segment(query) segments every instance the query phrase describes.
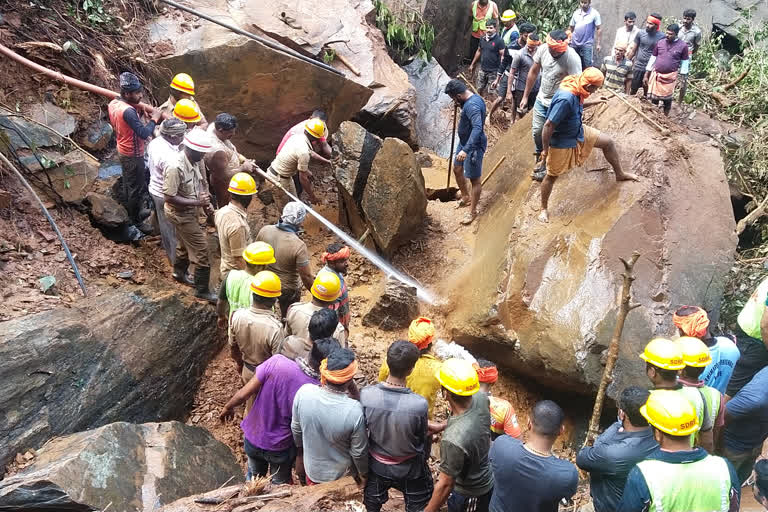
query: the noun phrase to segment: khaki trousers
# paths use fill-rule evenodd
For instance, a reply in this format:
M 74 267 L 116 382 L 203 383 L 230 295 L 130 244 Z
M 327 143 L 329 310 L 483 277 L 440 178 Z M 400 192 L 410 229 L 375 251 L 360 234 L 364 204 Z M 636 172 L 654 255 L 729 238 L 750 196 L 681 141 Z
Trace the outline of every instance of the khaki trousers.
M 168 220 L 174 227 L 177 241 L 176 252 L 176 260 L 183 261 L 188 260 L 196 267 L 210 267 L 208 255 L 207 239 L 197 219 L 196 209 L 191 209 L 187 212 L 180 213 L 166 209 L 165 213 Z
M 242 381 L 243 385 L 247 384 L 247 383 L 253 376 L 255 374 L 244 365 L 242 369 L 241 376 Z M 247 400 L 245 406 L 244 415 L 244 419 L 248 414 L 253 405 L 255 397 L 252 394 Z
M 271 185 L 275 202 L 278 209 L 278 216 L 282 216 L 283 208 L 290 202 L 294 200 L 287 195 L 287 194 L 273 185 Z M 286 178 L 282 176 L 274 174 L 270 172 L 271 176 L 277 180 L 281 186 L 295 196 L 298 197 L 295 185 L 293 178 Z

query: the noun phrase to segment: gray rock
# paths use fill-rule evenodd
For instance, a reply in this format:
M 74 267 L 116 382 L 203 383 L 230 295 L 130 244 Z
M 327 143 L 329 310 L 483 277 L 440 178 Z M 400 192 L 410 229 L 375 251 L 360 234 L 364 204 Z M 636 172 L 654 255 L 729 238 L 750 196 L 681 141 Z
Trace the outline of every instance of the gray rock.
M 112 198 L 102 194 L 91 192 L 86 195 L 85 200 L 90 206 L 90 212 L 92 220 L 99 226 L 109 228 L 116 228 L 128 223 L 130 219 L 125 208 Z
M 121 422 L 51 440 L 39 451 L 33 464 L 15 476 L 0 481 L 0 510 L 36 511 L 41 510 L 103 510 L 108 507 L 116 512 L 143 511 L 150 512 L 165 504 L 186 496 L 211 490 L 229 482 L 243 482 L 242 472 L 229 448 L 215 439 L 206 429 L 174 422 L 136 424 Z
M 423 176 L 414 154 L 410 147 L 400 139 L 386 138 L 373 160 L 370 173 L 363 193 L 362 206 L 367 224 L 379 250 L 387 257 L 391 256 L 397 248 L 411 240 L 414 232 L 421 228 L 426 217 L 427 200 Z
M 64 136 L 70 136 L 75 130 L 77 125 L 74 117 L 70 115 L 62 108 L 47 102 L 31 105 L 29 112 L 29 117 L 34 120 L 54 130 Z
M 57 166 L 42 172 L 47 173 L 56 192 L 68 203 L 80 203 L 92 188 L 99 172 L 99 162 L 80 151 L 76 150 L 67 154 L 57 161 Z M 56 199 L 49 189 L 40 187 L 40 191 L 52 200 Z M 42 182 L 47 182 L 46 176 L 41 176 Z
M 416 94 L 415 100 L 418 113 L 416 120 L 416 135 L 419 146 L 430 149 L 443 158 L 448 158 L 450 154 L 450 146 L 453 118 L 452 120 L 454 102 L 444 93 L 445 87 L 450 78 L 436 60 L 433 58 L 427 63 L 420 59 L 415 59 L 403 69 L 407 72 L 409 81 L 414 87 Z
M 422 151 L 417 151 L 415 154 L 418 163 L 421 168 L 428 168 L 433 166 L 433 161 L 431 155 Z
M 16 116 L 12 112 L 0 107 L 0 128 L 8 137 L 10 142 L 14 149 L 23 149 L 49 147 L 60 145 L 63 141 L 61 137 L 45 127 L 38 124 Z
M 99 151 L 104 149 L 109 143 L 114 132 L 113 128 L 110 123 L 103 119 L 99 119 L 89 126 L 85 132 L 81 140 L 83 146 L 93 151 Z
M 388 278 L 385 290 L 363 319 L 363 325 L 388 330 L 394 330 L 408 327 L 413 319 L 419 315 L 419 307 L 416 289 L 392 278 Z
M 122 169 L 121 165 L 119 161 L 113 160 L 107 160 L 100 163 L 98 177 L 100 179 L 106 179 L 115 176 L 122 176 Z
M 220 338 L 216 336 L 215 313 L 210 307 L 175 292 L 144 287 L 138 293 L 122 287 L 106 290 L 78 301 L 76 308 L 61 308 L 0 323 L 0 412 L 0 469 L 18 453 L 39 447 L 48 439 L 118 421 L 143 422 L 182 419 L 191 406 L 205 368 L 222 346 Z

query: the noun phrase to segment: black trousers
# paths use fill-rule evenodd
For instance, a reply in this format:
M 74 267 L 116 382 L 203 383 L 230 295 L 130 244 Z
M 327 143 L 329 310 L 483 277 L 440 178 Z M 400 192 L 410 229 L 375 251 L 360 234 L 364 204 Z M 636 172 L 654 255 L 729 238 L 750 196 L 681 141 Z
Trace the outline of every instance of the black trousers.
M 138 215 L 141 207 L 143 197 L 148 193 L 146 178 L 146 166 L 143 157 L 132 157 L 120 155 L 119 159 L 122 167 L 122 180 L 123 192 L 125 203 L 124 205 L 132 222 L 139 223 Z
M 367 512 L 379 512 L 384 504 L 388 501 L 390 488 L 394 488 L 402 492 L 404 496 L 406 512 L 420 512 L 425 508 L 431 497 L 433 490 L 433 481 L 430 471 L 426 467 L 419 478 L 404 478 L 398 479 L 388 478 L 377 474 L 373 471 L 369 471 L 368 480 L 365 487 L 363 501 Z
M 753 338 L 747 335 L 739 329 L 735 332 L 737 339 L 737 346 L 740 352 L 740 357 L 735 366 L 730 380 L 726 389 L 726 395 L 732 397 L 747 384 L 751 381 L 755 374 L 768 365 L 768 352 L 762 340 Z

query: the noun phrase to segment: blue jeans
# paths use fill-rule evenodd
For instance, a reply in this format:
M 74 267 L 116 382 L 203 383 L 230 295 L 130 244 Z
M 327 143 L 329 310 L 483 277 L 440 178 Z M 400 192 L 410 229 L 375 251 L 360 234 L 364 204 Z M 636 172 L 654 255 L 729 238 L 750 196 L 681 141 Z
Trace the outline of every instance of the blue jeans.
M 542 130 L 547 118 L 548 108 L 543 105 L 537 97 L 533 107 L 532 120 L 532 134 L 535 145 L 536 155 L 539 155 L 543 149 L 542 144 Z
M 270 451 L 261 449 L 253 445 L 246 439 L 244 439 L 244 448 L 248 459 L 246 479 L 248 481 L 255 477 L 260 477 L 272 473 L 271 482 L 276 485 L 288 483 L 292 483 L 292 477 L 291 472 L 297 453 L 296 447 L 292 444 L 288 449 L 281 451 Z
M 593 64 L 593 44 L 587 44 L 579 47 L 573 46 L 574 49 L 579 56 L 581 60 L 582 64 L 582 70 L 592 66 Z

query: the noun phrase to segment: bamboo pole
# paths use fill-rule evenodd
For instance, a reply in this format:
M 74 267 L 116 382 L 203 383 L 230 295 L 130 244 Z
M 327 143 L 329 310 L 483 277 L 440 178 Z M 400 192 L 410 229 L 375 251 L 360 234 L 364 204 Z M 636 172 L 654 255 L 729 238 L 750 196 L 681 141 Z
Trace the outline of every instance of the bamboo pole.
M 608 89 L 606 89 L 607 93 L 613 96 L 618 98 L 631 109 L 642 117 L 646 121 L 659 131 L 662 135 L 667 136 L 671 133 L 667 128 L 663 127 L 639 109 L 633 105 L 623 97 Z
M 483 187 L 488 180 L 495 172 L 500 166 L 506 158 L 506 155 L 505 155 L 501 157 L 501 158 L 483 180 L 481 183 L 481 187 L 482 185 Z

